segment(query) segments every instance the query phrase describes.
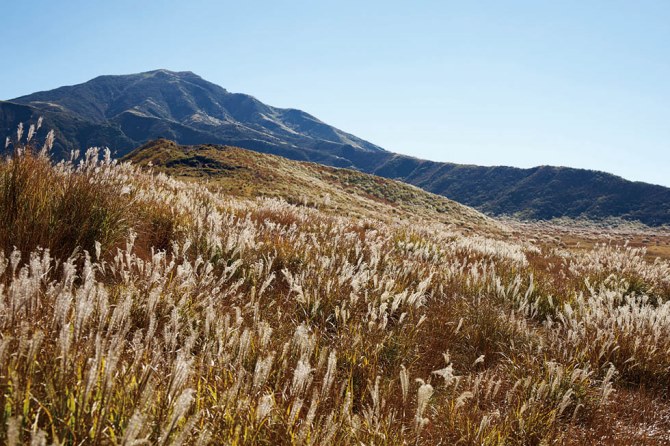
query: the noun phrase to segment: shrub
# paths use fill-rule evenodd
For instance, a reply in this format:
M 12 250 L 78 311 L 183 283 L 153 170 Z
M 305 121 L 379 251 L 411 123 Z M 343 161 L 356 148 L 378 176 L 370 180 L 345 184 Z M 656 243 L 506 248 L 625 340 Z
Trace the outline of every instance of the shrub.
M 100 243 L 100 248 L 106 250 L 124 238 L 130 225 L 131 201 L 124 194 L 123 184 L 103 175 L 113 162 L 109 160 L 98 162 L 98 151 L 91 151 L 77 167 L 72 163 L 62 163 L 54 167 L 46 156 L 35 153 L 31 147 L 25 146 L 0 162 L 0 249 L 7 253 L 15 249 L 28 253 L 39 247 L 49 249 L 54 257 L 61 259 L 69 257 L 78 249 L 85 250 L 92 254 L 96 251 L 96 242 Z

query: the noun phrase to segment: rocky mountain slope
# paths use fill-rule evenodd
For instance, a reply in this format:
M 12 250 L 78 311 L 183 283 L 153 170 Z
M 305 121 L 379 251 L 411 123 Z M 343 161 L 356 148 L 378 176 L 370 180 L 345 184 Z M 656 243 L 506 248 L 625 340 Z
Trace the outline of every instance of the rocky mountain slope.
M 62 87 L 51 91 L 39 92 L 2 103 L 3 127 L 14 123 L 15 118 L 26 119 L 42 114 L 58 130 L 56 151 L 66 152 L 74 148 L 96 145 L 105 145 L 114 149 L 118 155 L 123 155 L 140 144 L 158 137 L 173 139 L 185 144 L 222 143 L 240 146 L 260 151 L 276 153 L 298 159 L 318 161 L 333 165 L 351 165 L 347 161 L 339 160 L 338 152 L 345 149 L 363 153 L 383 151 L 379 147 L 334 128 L 299 110 L 277 108 L 266 105 L 249 95 L 232 93 L 189 72 L 171 72 L 164 69 L 144 73 L 118 76 L 101 76 L 80 85 Z

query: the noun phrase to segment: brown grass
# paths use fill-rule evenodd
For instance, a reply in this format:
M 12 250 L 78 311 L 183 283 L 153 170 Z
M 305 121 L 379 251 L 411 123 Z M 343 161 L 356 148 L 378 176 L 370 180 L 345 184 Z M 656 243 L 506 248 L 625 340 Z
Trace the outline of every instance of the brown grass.
M 0 250 L 8 253 L 15 249 L 28 253 L 39 247 L 49 249 L 56 258 L 67 258 L 78 249 L 94 254 L 96 241 L 106 250 L 124 238 L 130 225 L 131 203 L 121 195 L 122 185 L 100 185 L 93 171 L 81 171 L 74 173 L 65 169 L 54 169 L 46 157 L 35 155 L 28 146 L 21 155 L 14 156 L 0 163 Z
M 8 247 L 20 240 L 22 255 L 9 248 L 0 261 L 0 442 L 48 444 L 453 444 L 478 445 L 605 444 L 667 444 L 669 402 L 663 391 L 670 383 L 670 309 L 667 302 L 669 262 L 650 262 L 643 251 L 604 244 L 572 251 L 538 228 L 536 243 L 525 233 L 515 239 L 487 231 L 471 236 L 445 228 L 440 217 L 417 225 L 414 219 L 356 218 L 331 206 L 292 204 L 280 199 L 233 197 L 196 181 L 184 182 L 122 164 L 91 159 L 81 167 L 56 167 L 30 153 L 2 164 L 7 209 L 16 209 L 24 219 L 69 212 L 95 231 L 76 232 L 74 216 L 46 227 L 13 219 L 3 232 Z M 77 245 L 92 248 L 102 239 L 106 255 L 67 260 Z M 100 208 L 117 219 L 103 219 L 123 234 L 105 238 L 110 229 L 98 223 Z M 52 248 L 53 258 L 37 246 Z

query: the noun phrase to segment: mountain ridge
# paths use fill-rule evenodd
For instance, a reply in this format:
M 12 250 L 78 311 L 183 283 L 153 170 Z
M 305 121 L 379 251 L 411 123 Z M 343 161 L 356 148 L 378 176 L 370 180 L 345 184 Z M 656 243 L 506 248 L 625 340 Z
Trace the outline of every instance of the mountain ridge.
M 99 76 L 85 83 L 30 94 L 8 101 L 0 101 L 0 137 L 10 136 L 20 122 L 35 122 L 39 116 L 44 117 L 44 125 L 56 131 L 55 158 L 65 158 L 71 150 L 91 146 L 110 146 L 119 157 L 154 139 L 165 138 L 185 145 L 212 144 L 235 146 L 303 161 L 353 169 L 407 182 L 490 214 L 543 220 L 561 217 L 598 219 L 618 217 L 651 225 L 670 224 L 670 188 L 639 182 L 632 182 L 605 172 L 550 166 L 539 166 L 527 169 L 505 166 L 480 166 L 431 161 L 394 153 L 327 124 L 307 113 L 297 109 L 272 107 L 249 95 L 231 92 L 189 71 L 176 72 L 161 69 L 137 74 Z

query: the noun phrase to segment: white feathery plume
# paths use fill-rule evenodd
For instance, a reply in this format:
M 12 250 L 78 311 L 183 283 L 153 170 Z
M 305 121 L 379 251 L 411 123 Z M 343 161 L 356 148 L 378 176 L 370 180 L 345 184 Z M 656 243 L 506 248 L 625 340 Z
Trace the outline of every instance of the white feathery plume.
M 420 431 L 423 427 L 429 423 L 428 419 L 423 417 L 423 415 L 434 390 L 432 386 L 426 383 L 421 379 L 415 380 L 421 384 L 418 390 L 417 395 L 417 409 L 416 413 L 415 420 L 417 426 L 417 430 Z
M 53 129 L 48 132 L 48 133 L 43 146 L 40 152 L 40 156 L 46 156 L 48 153 L 53 147 L 55 139 L 55 134 Z
M 256 417 L 257 423 L 261 421 L 269 415 L 274 405 L 274 399 L 271 394 L 267 394 L 262 396 L 257 405 L 256 412 Z
M 291 392 L 293 395 L 297 395 L 301 394 L 307 385 L 309 377 L 312 371 L 308 360 L 306 358 L 299 360 L 294 371 L 294 375 L 292 384 L 291 388 Z
M 402 395 L 403 399 L 403 403 L 405 403 L 407 399 L 408 395 L 409 387 L 409 373 L 404 365 L 401 365 L 400 378 Z
M 35 125 L 33 124 L 31 124 L 28 131 L 27 138 L 27 142 L 30 142 L 32 139 L 35 133 Z
M 337 365 L 337 352 L 334 350 L 332 350 L 329 355 L 328 360 L 327 369 L 326 373 L 324 377 L 321 395 L 325 397 L 329 392 L 335 377 Z
M 455 409 L 459 409 L 460 407 L 464 406 L 468 399 L 471 399 L 474 395 L 473 393 L 469 391 L 465 391 L 457 398 L 455 406 Z

